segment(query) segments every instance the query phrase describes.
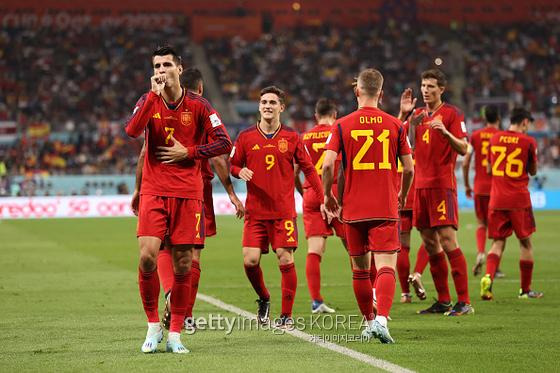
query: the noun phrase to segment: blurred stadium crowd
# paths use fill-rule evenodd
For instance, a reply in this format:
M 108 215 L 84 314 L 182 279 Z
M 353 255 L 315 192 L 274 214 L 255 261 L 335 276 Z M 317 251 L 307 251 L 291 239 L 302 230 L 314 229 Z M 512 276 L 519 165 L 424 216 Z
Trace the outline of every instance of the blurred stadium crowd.
M 339 104 L 339 114 L 343 115 L 355 109 L 355 100 L 351 87 L 354 75 L 365 66 L 379 66 L 386 77 L 382 108 L 391 113 L 397 113 L 400 94 L 405 87 L 413 87 L 418 97 L 419 73 L 434 64 L 434 57 L 440 58 L 454 88 L 445 99 L 465 109 L 471 130 L 481 124 L 478 110 L 481 102 L 498 99 L 510 106 L 523 105 L 532 110 L 538 119 L 532 131 L 539 141 L 541 165 L 560 167 L 560 23 L 553 21 L 503 26 L 466 25 L 459 28 L 391 21 L 386 24 L 346 29 L 325 26 L 300 28 L 262 35 L 257 41 L 246 41 L 241 38 L 207 41 L 202 46 L 226 100 L 236 102 L 256 101 L 260 87 L 275 83 L 289 93 L 287 124 L 303 130 L 313 119 L 314 103 L 321 96 L 333 97 Z M 184 36 L 185 25 L 179 22 L 156 33 L 111 26 L 74 30 L 3 28 L 0 32 L 0 121 L 16 123 L 17 141 L 10 143 L 0 143 L 0 194 L 9 193 L 9 177 L 48 174 L 133 174 L 141 143 L 126 138 L 122 129 L 124 121 L 140 94 L 148 88 L 148 79 L 151 74 L 150 55 L 154 47 L 164 41 L 178 48 L 187 66 L 192 64 L 190 41 Z M 242 117 L 242 123 L 229 123 L 231 136 L 254 119 L 250 116 Z

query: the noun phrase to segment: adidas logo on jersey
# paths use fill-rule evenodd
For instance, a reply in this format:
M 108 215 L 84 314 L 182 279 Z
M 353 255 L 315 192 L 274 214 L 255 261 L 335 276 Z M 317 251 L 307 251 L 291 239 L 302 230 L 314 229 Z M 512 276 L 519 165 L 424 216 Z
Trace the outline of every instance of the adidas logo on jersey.
M 153 118 L 157 119 L 161 119 L 161 116 L 159 112 L 158 112 L 154 114 L 153 117 Z
M 253 146 L 252 150 L 260 150 L 260 146 L 257 144 Z

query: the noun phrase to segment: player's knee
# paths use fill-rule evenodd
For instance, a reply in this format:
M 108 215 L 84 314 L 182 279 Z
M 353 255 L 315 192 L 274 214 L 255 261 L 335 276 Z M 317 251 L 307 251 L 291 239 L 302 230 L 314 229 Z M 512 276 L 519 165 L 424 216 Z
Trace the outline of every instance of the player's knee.
M 181 257 L 175 259 L 175 273 L 180 274 L 184 274 L 190 271 L 192 262 L 190 257 L 186 256 L 181 256 Z
M 531 251 L 532 250 L 532 246 L 531 243 L 530 238 L 520 239 L 520 248 L 523 250 Z
M 157 263 L 157 256 L 153 255 L 154 254 L 148 251 L 142 251 L 140 255 L 139 262 L 139 266 L 142 271 L 146 272 L 150 272 L 156 269 Z
M 249 267 L 254 267 L 259 265 L 259 258 L 255 257 L 244 256 L 244 266 Z

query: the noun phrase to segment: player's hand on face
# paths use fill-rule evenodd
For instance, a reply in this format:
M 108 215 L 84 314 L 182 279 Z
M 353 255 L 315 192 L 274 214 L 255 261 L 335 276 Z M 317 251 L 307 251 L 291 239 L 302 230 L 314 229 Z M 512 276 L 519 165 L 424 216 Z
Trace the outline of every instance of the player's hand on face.
M 232 204 L 233 204 L 236 210 L 236 217 L 239 219 L 243 218 L 243 217 L 245 214 L 245 209 L 243 204 L 235 194 L 231 196 L 230 195 L 230 200 Z
M 185 160 L 188 156 L 188 149 L 186 148 L 178 141 L 171 135 L 171 139 L 174 145 L 170 146 L 158 146 L 157 149 L 156 156 L 158 160 L 165 164 L 174 163 L 179 162 Z
M 401 113 L 407 114 L 408 113 L 414 109 L 417 101 L 417 99 L 413 97 L 411 88 L 406 88 L 401 95 L 400 105 L 400 109 Z
M 254 172 L 246 167 L 245 167 L 241 169 L 239 173 L 239 177 L 243 180 L 247 182 L 251 180 L 253 176 Z
M 424 110 L 422 110 L 419 114 L 415 115 L 413 114 L 410 119 L 409 122 L 411 125 L 416 126 L 422 123 L 423 119 L 425 118 L 426 114 Z
M 162 93 L 165 86 L 166 79 L 166 75 L 155 75 L 151 77 L 151 90 L 156 94 L 159 96 Z
M 467 188 L 466 186 L 465 192 L 466 196 L 468 199 L 472 199 L 473 197 L 473 192 L 471 187 L 469 185 Z
M 139 202 L 140 195 L 139 194 L 138 190 L 135 190 L 133 194 L 131 204 L 131 208 L 135 216 L 138 216 Z

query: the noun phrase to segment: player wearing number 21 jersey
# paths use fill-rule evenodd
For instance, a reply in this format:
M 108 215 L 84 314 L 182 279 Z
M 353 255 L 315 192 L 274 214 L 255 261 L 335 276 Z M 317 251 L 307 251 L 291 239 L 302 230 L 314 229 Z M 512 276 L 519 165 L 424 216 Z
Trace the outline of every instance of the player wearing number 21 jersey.
M 528 111 L 522 108 L 517 108 L 512 111 L 509 130 L 496 132 L 490 140 L 489 158 L 492 175 L 492 182 L 490 198 L 488 225 L 489 237 L 493 239 L 492 247 L 487 258 L 486 274 L 481 280 L 481 296 L 483 300 L 493 299 L 492 286 L 494 276 L 504 250 L 506 240 L 514 231 L 520 243 L 520 271 L 521 281 L 520 298 L 541 298 L 544 294 L 530 289 L 533 267 L 533 251 L 530 238 L 536 229 L 528 187 L 529 175 L 535 175 L 537 170 L 537 145 L 536 140 L 526 134 L 529 124 L 533 119 Z
M 284 92 L 275 86 L 262 89 L 259 104 L 260 120 L 256 125 L 241 132 L 236 141 L 231 157 L 231 175 L 247 181 L 246 213 L 243 234 L 243 250 L 245 270 L 248 278 L 259 297 L 257 315 L 260 322 L 267 323 L 269 318 L 269 301 L 270 295 L 265 285 L 260 267 L 261 254 L 267 254 L 270 245 L 277 256 L 282 277 L 282 311 L 278 322 L 281 327 L 292 322 L 291 316 L 297 285 L 297 277 L 293 260 L 293 252 L 297 247 L 297 230 L 294 191 L 295 187 L 294 174 L 294 162 L 299 165 L 319 199 L 323 198 L 321 182 L 297 132 L 280 124 L 280 114 L 284 109 Z
M 338 153 L 342 154 L 342 165 L 345 177 L 342 201 L 342 218 L 345 223 L 347 244 L 352 263 L 354 293 L 361 312 L 368 323 L 362 334 L 365 338 L 378 337 L 382 343 L 394 343 L 387 328 L 387 319 L 392 303 L 396 284 L 395 273 L 395 266 L 400 245 L 399 236 L 399 203 L 404 205 L 412 180 L 414 169 L 411 153 L 404 128 L 399 120 L 377 108 L 378 101 L 382 91 L 383 78 L 380 72 L 374 69 L 366 69 L 360 73 L 355 90 L 359 109 L 335 122 L 327 142 L 326 152 L 323 169 L 323 183 L 325 191 L 325 209 L 331 214 L 338 210 L 338 203 L 332 193 L 334 165 Z M 370 265 L 373 252 L 377 271 L 376 277 L 377 315 L 374 317 L 370 277 Z M 403 163 L 403 181 L 402 194 L 399 190 L 397 158 Z

